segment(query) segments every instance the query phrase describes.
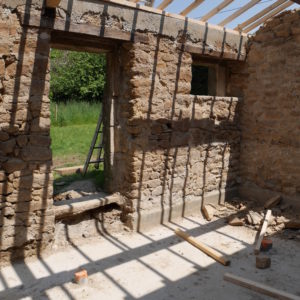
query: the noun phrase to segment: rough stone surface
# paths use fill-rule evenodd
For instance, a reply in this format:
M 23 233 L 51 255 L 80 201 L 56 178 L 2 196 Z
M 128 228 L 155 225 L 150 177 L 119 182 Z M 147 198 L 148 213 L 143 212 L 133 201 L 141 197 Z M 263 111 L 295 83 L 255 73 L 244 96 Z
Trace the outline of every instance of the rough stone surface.
M 148 44 L 139 43 L 122 45 L 120 68 L 123 72 L 115 77 L 113 81 L 119 83 L 117 89 L 119 94 L 116 100 L 115 115 L 115 124 L 114 165 L 118 166 L 112 177 L 111 186 L 121 192 L 127 199 L 127 212 L 138 212 L 142 210 L 164 209 L 183 202 L 187 203 L 196 199 L 200 202 L 208 192 L 221 190 L 237 186 L 240 136 L 237 115 L 239 99 L 234 97 L 190 96 L 191 82 L 191 69 L 192 59 L 190 54 L 181 51 L 169 39 L 153 36 Z
M 266 269 L 270 267 L 271 265 L 271 261 L 270 257 L 264 256 L 256 256 L 256 267 L 260 269 Z
M 52 210 L 52 175 L 50 174 L 51 154 L 49 147 L 49 141 L 46 146 L 42 141 L 49 138 L 49 128 L 45 129 L 44 123 L 50 122 L 49 115 L 44 118 L 41 109 L 45 104 L 49 111 L 48 91 L 49 87 L 49 79 L 47 75 L 49 71 L 48 60 L 50 47 L 49 42 L 50 36 L 47 30 L 40 30 L 36 28 L 21 28 L 17 14 L 6 8 L 0 7 L 0 133 L 1 146 L 0 151 L 0 232 L 0 260 L 2 261 L 39 253 L 52 241 L 54 230 L 54 216 Z M 37 141 L 42 145 L 36 146 L 35 144 L 27 146 L 28 141 Z M 33 117 L 37 111 L 37 116 Z
M 268 198 L 280 194 L 284 200 L 291 200 L 291 203 L 300 207 L 300 100 L 300 10 L 291 12 L 285 12 L 275 18 L 260 29 L 250 42 L 246 69 L 242 73 L 249 73 L 246 77 L 241 115 L 241 126 L 242 134 L 240 168 L 243 181 L 240 191 L 243 196 L 255 198 L 265 202 Z M 263 190 L 274 192 L 268 196 L 263 194 Z
M 228 31 L 226 35 L 226 48 L 221 48 L 225 32 L 209 24 L 207 38 L 204 44 L 205 28 L 190 24 L 186 33 L 183 21 L 177 21 L 173 18 L 142 12 L 137 19 L 137 31 L 141 31 L 147 39 L 136 43 L 119 41 L 109 61 L 111 70 L 110 87 L 110 96 L 105 106 L 110 117 L 105 120 L 107 145 L 105 167 L 108 182 L 107 189 L 122 194 L 126 201 L 122 213 L 123 221 L 131 226 L 142 211 L 160 211 L 163 216 L 168 207 L 169 220 L 172 216 L 172 207 L 180 203 L 184 206 L 195 200 L 201 203 L 210 192 L 221 192 L 250 182 L 262 188 L 277 191 L 280 195 L 299 196 L 299 136 L 299 64 L 299 12 L 283 14 L 266 25 L 251 41 L 247 64 L 223 62 L 228 72 L 226 96 L 190 96 L 192 55 L 179 45 L 183 42 L 205 46 L 204 54 L 239 60 L 240 35 Z M 19 25 L 31 21 L 26 18 L 20 20 L 22 13 L 31 11 L 30 17 L 39 21 L 41 1 L 33 1 L 29 9 L 22 0 L 2 1 L 0 8 L 0 202 L 0 261 L 37 254 L 52 243 L 54 232 L 53 196 L 50 141 L 49 60 L 51 29 Z M 110 28 L 129 33 L 133 30 L 132 25 L 135 10 L 113 5 L 104 13 L 104 4 L 74 1 L 74 7 L 67 5 L 67 1 L 62 1 L 57 13 L 57 24 L 86 33 L 88 29 L 101 35 L 100 29 Z M 241 126 L 239 120 L 242 103 Z M 240 144 L 241 128 L 243 140 Z

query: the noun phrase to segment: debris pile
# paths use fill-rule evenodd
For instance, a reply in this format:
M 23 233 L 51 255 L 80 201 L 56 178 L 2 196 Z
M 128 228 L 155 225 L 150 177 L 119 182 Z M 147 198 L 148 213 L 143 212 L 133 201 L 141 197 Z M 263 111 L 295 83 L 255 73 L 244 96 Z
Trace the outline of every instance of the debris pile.
M 243 201 L 237 197 L 233 198 L 229 203 L 227 202 L 223 205 L 218 205 L 208 204 L 203 206 L 202 211 L 205 218 L 209 221 L 214 217 L 225 218 L 230 226 L 245 226 L 257 230 L 261 228 L 266 210 L 271 208 L 272 212 L 266 233 L 268 235 L 281 232 L 284 229 L 294 229 L 286 231 L 287 238 L 293 239 L 295 238 L 300 240 L 300 215 L 296 215 L 292 206 L 283 202 L 280 196 L 275 196 L 275 197 L 268 199 L 264 205 L 260 206 L 251 201 Z

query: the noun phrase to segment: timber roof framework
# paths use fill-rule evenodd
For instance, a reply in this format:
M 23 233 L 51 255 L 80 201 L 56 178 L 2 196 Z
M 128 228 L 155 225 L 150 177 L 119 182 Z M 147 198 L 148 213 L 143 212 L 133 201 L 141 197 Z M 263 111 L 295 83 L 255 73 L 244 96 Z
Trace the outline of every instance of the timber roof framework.
M 124 6 L 131 7 L 147 11 L 158 14 L 162 14 L 179 19 L 186 19 L 190 13 L 195 10 L 208 0 L 194 0 L 190 3 L 186 4 L 187 1 L 177 0 L 161 0 L 159 4 L 155 6 L 156 1 L 152 0 L 105 0 L 103 1 Z M 274 0 L 273 3 L 262 9 L 259 9 L 254 15 L 237 25 L 233 30 L 247 34 L 268 20 L 290 7 L 296 3 L 300 5 L 300 0 Z M 262 3 L 272 1 L 254 0 L 249 0 L 242 6 L 232 10 L 232 13 L 217 24 L 215 24 L 221 27 L 224 27 L 237 18 L 241 16 L 251 9 Z M 190 21 L 195 22 L 204 23 L 209 21 L 213 17 L 220 13 L 237 0 L 222 0 L 219 4 L 211 8 L 209 11 L 205 11 L 199 20 L 189 18 Z M 177 13 L 179 14 L 167 12 L 168 7 L 176 1 L 181 1 L 181 10 Z M 46 0 L 46 5 L 49 7 L 57 7 L 61 0 Z

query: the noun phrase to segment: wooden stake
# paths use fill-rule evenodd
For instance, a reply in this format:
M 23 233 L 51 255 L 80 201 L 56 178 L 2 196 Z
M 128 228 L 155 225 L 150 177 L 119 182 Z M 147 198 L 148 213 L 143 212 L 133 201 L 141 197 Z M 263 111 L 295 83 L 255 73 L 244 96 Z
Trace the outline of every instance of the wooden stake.
M 261 245 L 261 243 L 266 232 L 268 225 L 270 219 L 272 214 L 271 210 L 267 210 L 263 224 L 261 229 L 260 234 L 255 247 L 254 252 L 255 254 L 259 254 Z
M 55 107 L 55 119 L 57 122 L 58 116 L 58 106 L 56 102 Z
M 249 289 L 274 298 L 282 300 L 300 300 L 300 297 L 297 296 L 286 292 L 275 289 L 266 285 L 243 278 L 229 273 L 225 273 L 224 276 L 224 280 L 225 280 L 232 283 Z
M 190 236 L 186 233 L 180 230 L 181 229 L 176 229 L 175 232 L 176 234 L 194 246 L 202 251 L 206 254 L 222 264 L 226 266 L 227 266 L 230 264 L 230 260 L 225 256 L 221 253 L 198 241 L 194 238 Z

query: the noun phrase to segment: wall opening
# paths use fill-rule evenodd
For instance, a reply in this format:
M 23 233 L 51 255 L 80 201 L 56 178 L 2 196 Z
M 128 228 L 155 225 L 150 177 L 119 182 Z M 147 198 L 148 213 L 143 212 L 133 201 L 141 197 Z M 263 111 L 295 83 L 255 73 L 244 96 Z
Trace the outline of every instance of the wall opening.
M 204 60 L 196 57 L 193 58 L 192 70 L 191 93 L 193 95 L 199 95 L 206 96 L 204 95 L 215 96 L 226 96 L 226 77 L 225 73 L 226 69 L 220 62 L 212 60 L 211 62 L 209 59 Z
M 70 200 L 98 193 L 103 190 L 104 180 L 104 161 L 103 156 L 104 152 L 103 137 L 103 122 L 97 135 L 94 150 L 90 161 L 99 161 L 100 157 L 102 162 L 90 164 L 86 173 L 87 174 L 83 174 L 83 167 L 87 158 L 97 125 L 99 119 L 103 114 L 103 100 L 105 92 L 106 80 L 106 55 L 103 53 L 92 53 L 75 51 L 63 50 L 53 48 L 50 55 L 51 61 L 50 74 L 51 72 L 50 89 L 51 119 L 51 144 L 53 160 L 54 174 L 54 201 Z

